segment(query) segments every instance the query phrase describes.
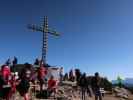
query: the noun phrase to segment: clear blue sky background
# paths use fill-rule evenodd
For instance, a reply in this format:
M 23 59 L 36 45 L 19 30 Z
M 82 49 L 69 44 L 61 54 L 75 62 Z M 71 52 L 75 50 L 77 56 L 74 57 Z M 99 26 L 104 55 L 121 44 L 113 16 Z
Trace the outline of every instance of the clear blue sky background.
M 45 15 L 49 17 L 49 23 L 50 27 L 55 29 L 61 33 L 60 38 L 56 38 L 52 36 L 49 36 L 49 46 L 47 58 L 49 64 L 54 65 L 63 66 L 66 71 L 72 68 L 79 68 L 83 71 L 87 72 L 88 74 L 92 74 L 97 71 L 101 73 L 101 75 L 106 76 L 110 79 L 116 79 L 117 75 L 124 77 L 133 77 L 133 5 L 133 0 L 0 0 L 0 63 L 3 64 L 8 57 L 13 57 L 14 55 L 18 57 L 20 63 L 28 62 L 33 63 L 34 59 L 41 56 L 41 44 L 42 34 L 38 32 L 33 32 L 27 29 L 27 24 L 33 23 L 37 24 L 41 24 Z

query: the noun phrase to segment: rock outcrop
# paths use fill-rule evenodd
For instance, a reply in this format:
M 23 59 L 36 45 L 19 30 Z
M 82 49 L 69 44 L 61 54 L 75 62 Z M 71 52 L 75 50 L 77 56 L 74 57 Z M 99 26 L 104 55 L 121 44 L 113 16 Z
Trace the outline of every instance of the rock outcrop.
M 129 99 L 128 98 L 131 93 L 127 90 L 123 88 L 115 87 L 113 90 L 115 94 L 116 97 L 120 97 L 125 99 Z

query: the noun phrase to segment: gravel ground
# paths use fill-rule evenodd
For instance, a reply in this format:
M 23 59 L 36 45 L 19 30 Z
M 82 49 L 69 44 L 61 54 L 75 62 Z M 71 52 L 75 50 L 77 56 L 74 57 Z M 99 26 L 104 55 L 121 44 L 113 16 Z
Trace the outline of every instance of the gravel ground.
M 65 97 L 71 97 L 71 99 L 66 99 L 69 100 L 82 100 L 81 97 L 80 93 L 78 92 L 80 91 L 76 91 L 72 90 L 71 86 L 61 86 L 57 88 L 61 88 L 59 89 L 61 90 L 65 93 L 63 94 L 67 96 Z M 129 98 L 131 99 L 126 99 L 118 98 L 112 95 L 104 95 L 106 96 L 102 99 L 105 100 L 133 100 L 133 95 L 130 95 Z M 19 95 L 18 91 L 14 96 L 15 97 L 10 99 L 12 100 L 25 100 Z M 35 98 L 35 97 L 33 93 L 29 92 L 30 96 L 32 94 L 32 99 L 30 100 L 58 100 L 56 99 L 51 99 L 53 98 L 49 99 L 39 99 Z M 91 97 L 86 96 L 86 100 L 95 100 L 94 97 L 94 96 L 90 98 Z
M 124 99 L 115 97 L 112 95 L 104 95 L 106 96 L 102 99 L 105 100 L 133 100 L 133 95 L 132 95 L 128 96 L 131 98 L 129 99 Z M 11 99 L 14 100 L 22 100 L 24 99 L 20 96 L 18 95 L 20 94 L 17 94 L 15 99 Z M 78 95 L 74 98 L 70 100 L 81 100 L 81 96 Z M 57 100 L 55 99 L 51 99 L 53 98 L 49 99 L 40 99 L 34 98 L 31 100 Z M 95 100 L 94 97 L 93 95 L 93 97 L 89 98 L 91 97 L 86 97 L 86 100 Z

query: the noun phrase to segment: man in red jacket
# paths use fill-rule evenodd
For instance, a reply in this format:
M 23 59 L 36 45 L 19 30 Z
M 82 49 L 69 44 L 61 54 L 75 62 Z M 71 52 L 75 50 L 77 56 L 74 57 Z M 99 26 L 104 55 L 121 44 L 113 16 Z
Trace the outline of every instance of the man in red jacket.
M 56 90 L 56 83 L 57 85 L 56 79 L 55 81 L 53 76 L 52 75 L 48 81 L 48 90 L 51 95 L 54 91 L 55 94 Z

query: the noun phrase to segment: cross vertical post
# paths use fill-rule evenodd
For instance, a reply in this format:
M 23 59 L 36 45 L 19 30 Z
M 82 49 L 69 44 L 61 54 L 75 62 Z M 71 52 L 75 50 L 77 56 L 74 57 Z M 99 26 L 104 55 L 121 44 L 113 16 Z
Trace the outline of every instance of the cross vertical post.
M 48 38 L 48 20 L 47 16 L 44 17 L 43 30 L 43 39 L 42 52 L 42 59 L 43 63 L 46 63 L 46 58 L 47 50 L 48 46 L 47 48 Z
M 49 29 L 48 22 L 48 18 L 49 17 L 45 16 L 44 17 L 43 25 L 42 26 L 38 26 L 31 24 L 33 25 L 28 25 L 28 28 L 33 30 L 34 31 L 39 31 L 43 33 L 42 42 L 42 59 L 41 57 L 42 62 L 40 63 L 47 64 L 46 62 L 47 60 L 46 59 L 48 47 L 48 34 L 54 35 L 55 36 L 59 36 L 59 33 L 54 30 Z

